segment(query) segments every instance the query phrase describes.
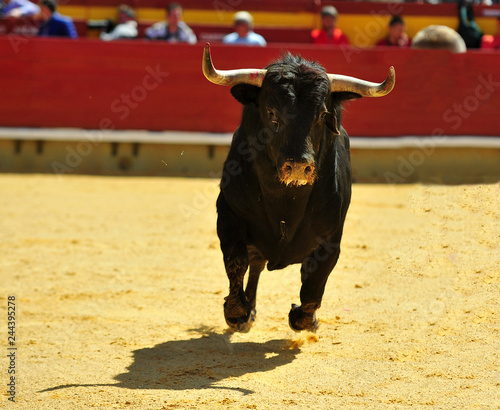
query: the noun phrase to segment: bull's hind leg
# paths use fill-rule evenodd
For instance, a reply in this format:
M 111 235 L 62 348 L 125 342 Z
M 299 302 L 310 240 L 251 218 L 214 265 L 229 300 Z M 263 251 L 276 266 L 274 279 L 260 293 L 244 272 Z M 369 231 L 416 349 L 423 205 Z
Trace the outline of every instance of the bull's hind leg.
M 314 332 L 318 329 L 318 323 L 315 312 L 320 307 L 326 284 L 329 275 L 337 263 L 340 252 L 340 236 L 337 240 L 330 240 L 318 247 L 303 263 L 301 269 L 301 275 L 302 285 L 300 293 L 301 307 L 292 303 L 292 308 L 289 313 L 289 323 L 291 328 L 296 331 L 308 330 Z
M 246 231 L 246 224 L 236 216 L 229 207 L 224 197 L 220 193 L 217 203 L 218 218 L 217 223 L 217 232 L 220 240 L 220 244 L 223 255 L 226 272 L 229 280 L 229 294 L 225 297 L 224 312 L 226 322 L 230 327 L 240 331 L 248 330 L 250 326 L 252 306 L 248 300 L 243 289 L 243 279 L 249 265 L 249 258 L 247 248 L 245 241 Z

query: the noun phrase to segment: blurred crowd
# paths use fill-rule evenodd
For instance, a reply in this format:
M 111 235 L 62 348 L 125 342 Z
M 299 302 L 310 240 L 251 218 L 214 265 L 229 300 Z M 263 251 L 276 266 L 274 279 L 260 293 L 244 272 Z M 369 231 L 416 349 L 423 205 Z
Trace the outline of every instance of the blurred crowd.
M 426 0 L 425 3 L 457 3 L 458 25 L 455 29 L 438 25 L 426 27 L 418 32 L 412 39 L 407 35 L 404 17 L 400 15 L 392 15 L 388 23 L 386 35 L 377 41 L 376 45 L 385 47 L 446 48 L 455 52 L 462 52 L 468 49 L 500 49 L 500 14 L 497 18 L 497 35 L 488 35 L 483 33 L 474 16 L 474 4 L 496 4 L 499 0 Z M 37 22 L 37 36 L 51 36 L 77 38 L 78 34 L 72 19 L 59 13 L 57 0 L 41 0 L 36 3 L 29 0 L 0 0 L 0 18 L 9 20 L 30 19 Z M 183 9 L 180 3 L 170 3 L 165 10 L 165 19 L 146 28 L 143 37 L 148 40 L 153 40 L 194 44 L 198 41 L 195 33 L 183 20 Z M 115 19 L 87 21 L 87 30 L 98 30 L 100 39 L 106 41 L 125 39 L 135 39 L 139 37 L 138 22 L 134 9 L 127 5 L 119 5 Z M 310 42 L 318 45 L 350 45 L 350 39 L 337 25 L 339 14 L 335 6 L 329 5 L 320 9 L 321 27 L 310 31 Z M 266 38 L 254 31 L 254 18 L 249 12 L 241 10 L 235 13 L 233 19 L 233 31 L 222 38 L 222 43 L 229 44 L 267 46 Z M 424 0 L 416 0 L 417 3 L 424 3 Z

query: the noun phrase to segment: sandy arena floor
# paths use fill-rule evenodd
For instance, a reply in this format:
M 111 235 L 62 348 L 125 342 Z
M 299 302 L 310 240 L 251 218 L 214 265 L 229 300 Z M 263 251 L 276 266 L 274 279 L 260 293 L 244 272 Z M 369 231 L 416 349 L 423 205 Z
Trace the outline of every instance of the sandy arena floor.
M 319 317 L 318 341 L 311 334 L 298 336 L 288 328 L 287 317 L 291 302 L 299 303 L 300 274 L 298 265 L 275 273 L 264 271 L 259 288 L 257 321 L 249 334 L 227 334 L 221 306 L 228 287 L 215 229 L 217 180 L 162 178 L 127 178 L 0 174 L 0 288 L 1 408 L 24 409 L 184 409 L 272 409 L 276 408 L 317 409 L 500 409 L 500 186 L 355 185 L 345 230 L 341 258 L 329 281 Z M 7 401 L 7 296 L 16 295 L 16 407 Z

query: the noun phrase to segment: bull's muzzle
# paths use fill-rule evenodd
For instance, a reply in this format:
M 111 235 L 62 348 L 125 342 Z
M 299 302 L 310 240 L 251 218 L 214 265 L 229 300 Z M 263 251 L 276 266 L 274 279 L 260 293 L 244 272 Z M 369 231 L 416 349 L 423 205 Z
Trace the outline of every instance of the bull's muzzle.
M 309 185 L 313 183 L 316 175 L 314 163 L 309 161 L 297 161 L 289 159 L 290 160 L 286 160 L 280 169 L 280 180 L 288 186 L 293 185 L 291 186 Z

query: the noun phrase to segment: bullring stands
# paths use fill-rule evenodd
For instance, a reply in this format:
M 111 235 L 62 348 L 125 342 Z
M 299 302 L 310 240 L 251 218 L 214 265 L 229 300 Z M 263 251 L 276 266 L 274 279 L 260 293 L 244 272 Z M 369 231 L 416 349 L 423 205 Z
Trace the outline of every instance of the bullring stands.
M 312 0 L 216 0 L 212 1 L 192 0 L 181 1 L 184 8 L 184 19 L 196 33 L 200 42 L 211 41 L 218 41 L 226 34 L 231 31 L 233 14 L 239 10 L 246 10 L 251 12 L 255 19 L 255 31 L 261 34 L 271 43 L 310 43 L 310 31 L 320 26 L 319 10 L 326 3 Z M 350 39 L 352 45 L 359 47 L 372 46 L 385 35 L 388 21 L 391 15 L 398 14 L 405 16 L 408 36 L 412 37 L 423 27 L 433 24 L 442 24 L 454 28 L 458 26 L 456 3 L 445 3 L 436 5 L 411 3 L 363 2 L 337 1 L 327 3 L 335 5 L 339 12 L 338 25 Z M 97 32 L 87 30 L 86 22 L 91 19 L 102 19 L 115 18 L 118 5 L 125 3 L 131 5 L 136 11 L 139 24 L 139 37 L 143 36 L 145 28 L 156 22 L 164 19 L 166 2 L 155 0 L 133 0 L 129 1 L 111 0 L 73 0 L 59 7 L 61 13 L 70 16 L 74 19 L 80 37 L 97 37 Z M 485 34 L 494 34 L 496 30 L 495 16 L 500 15 L 500 7 L 477 5 L 475 9 L 478 23 Z M 37 24 L 29 21 L 20 21 L 16 23 L 3 21 L 0 25 L 0 34 L 11 32 L 24 35 L 35 35 Z

